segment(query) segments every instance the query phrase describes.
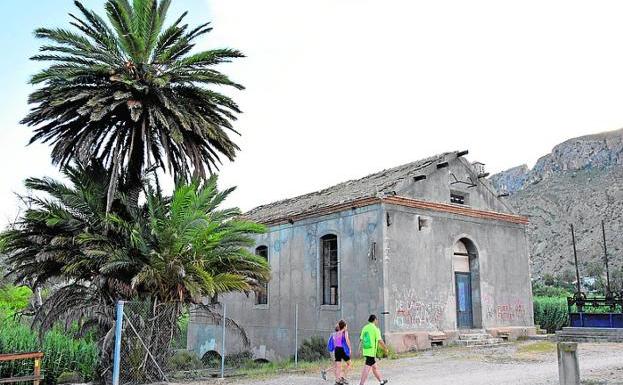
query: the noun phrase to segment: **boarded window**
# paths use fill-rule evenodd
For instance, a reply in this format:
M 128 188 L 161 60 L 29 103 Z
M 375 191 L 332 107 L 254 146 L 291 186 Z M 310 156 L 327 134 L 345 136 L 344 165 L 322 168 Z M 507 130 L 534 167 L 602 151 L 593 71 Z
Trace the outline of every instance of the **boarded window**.
M 469 255 L 468 251 L 463 241 L 460 240 L 455 243 L 454 247 L 453 256 L 453 268 L 455 272 L 470 272 Z
M 450 202 L 456 204 L 466 204 L 466 195 L 464 194 L 453 192 L 451 192 L 450 198 Z
M 322 305 L 338 305 L 338 249 L 337 236 L 329 234 L 331 235 L 326 235 L 321 238 L 322 284 Z
M 268 304 L 268 283 L 265 283 L 262 290 L 256 291 L 256 300 L 255 305 L 264 305 Z M 260 246 L 255 249 L 255 254 L 265 259 L 268 261 L 268 246 Z

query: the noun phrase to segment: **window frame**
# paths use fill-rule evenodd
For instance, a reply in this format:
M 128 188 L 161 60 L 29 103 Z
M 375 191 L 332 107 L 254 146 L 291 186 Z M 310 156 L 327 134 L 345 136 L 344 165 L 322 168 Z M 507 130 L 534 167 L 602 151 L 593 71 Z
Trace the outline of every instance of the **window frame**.
M 330 310 L 339 309 L 341 303 L 340 280 L 340 266 L 339 237 L 335 233 L 327 233 L 319 238 L 319 285 L 319 301 L 321 309 Z M 325 252 L 325 246 L 326 242 L 336 242 L 333 249 L 329 244 L 328 255 Z M 335 301 L 331 302 L 331 288 L 335 286 Z M 334 285 L 331 274 L 333 270 L 335 277 Z M 328 259 L 328 267 L 326 267 L 325 260 Z M 335 253 L 334 257 L 330 254 Z M 334 262 L 330 261 L 334 258 Z M 327 278 L 326 274 L 330 275 Z
M 451 190 L 450 193 L 450 203 L 452 204 L 464 206 L 469 206 L 469 193 L 463 192 L 464 191 Z M 456 202 L 454 201 L 454 197 L 458 197 L 462 198 L 462 203 L 460 202 Z
M 269 304 L 269 282 L 266 282 L 264 285 L 265 292 L 263 294 L 257 290 L 255 291 L 254 306 L 256 308 L 268 308 Z M 266 259 L 267 263 L 270 263 L 269 254 L 269 247 L 263 244 L 256 247 L 254 251 L 254 255 L 262 257 Z M 265 255 L 260 254 L 260 252 L 265 252 Z M 264 299 L 264 302 L 261 302 L 260 299 Z

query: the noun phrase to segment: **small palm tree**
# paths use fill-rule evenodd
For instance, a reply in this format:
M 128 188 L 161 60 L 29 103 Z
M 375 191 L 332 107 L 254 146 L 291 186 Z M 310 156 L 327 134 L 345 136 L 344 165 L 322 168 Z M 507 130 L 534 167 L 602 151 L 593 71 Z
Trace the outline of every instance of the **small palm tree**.
M 146 206 L 148 222 L 146 231 L 147 239 L 142 241 L 149 249 L 148 261 L 133 278 L 132 285 L 141 292 L 151 293 L 162 301 L 186 304 L 200 304 L 205 297 L 214 297 L 219 294 L 231 292 L 248 292 L 262 288 L 263 283 L 268 281 L 270 272 L 266 261 L 250 252 L 249 248 L 254 245 L 254 240 L 250 235 L 265 232 L 265 226 L 256 223 L 240 219 L 241 212 L 236 208 L 222 210 L 218 208 L 233 190 L 233 188 L 218 192 L 216 175 L 203 182 L 195 182 L 177 187 L 172 197 L 168 198 L 155 191 L 149 192 Z M 120 223 L 120 219 L 114 218 L 114 222 Z
M 178 181 L 192 176 L 205 177 L 218 167 L 222 156 L 230 160 L 234 159 L 238 147 L 228 135 L 234 131 L 232 123 L 240 109 L 233 100 L 215 91 L 214 87 L 230 86 L 239 89 L 244 88 L 215 69 L 216 65 L 244 56 L 234 49 L 218 49 L 191 53 L 196 39 L 212 30 L 208 23 L 190 29 L 183 21 L 186 12 L 165 29 L 165 18 L 171 0 L 134 0 L 132 4 L 127 0 L 108 0 L 105 5 L 109 23 L 76 0 L 79 16 L 73 15 L 71 25 L 78 30 L 40 28 L 35 31 L 35 36 L 49 41 L 32 60 L 52 63 L 32 77 L 31 83 L 40 87 L 28 98 L 33 108 L 21 123 L 37 127 L 31 141 L 49 142 L 53 145 L 52 160 L 62 168 L 74 160 L 100 159 L 110 172 L 113 183 L 109 186 L 108 207 L 112 199 L 119 175 L 124 175 L 129 186 L 139 183 L 143 171 L 152 166 L 171 172 Z

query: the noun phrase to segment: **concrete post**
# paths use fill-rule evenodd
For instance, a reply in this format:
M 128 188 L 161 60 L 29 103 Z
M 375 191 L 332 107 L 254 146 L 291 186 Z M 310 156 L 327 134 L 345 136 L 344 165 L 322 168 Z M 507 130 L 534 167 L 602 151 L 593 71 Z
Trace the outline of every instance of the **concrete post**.
M 558 342 L 557 347 L 559 378 L 560 385 L 580 385 L 580 379 L 579 366 L 577 352 L 577 343 L 573 342 Z
M 295 368 L 298 368 L 298 321 L 299 307 L 297 303 L 295 306 L 295 350 L 294 354 Z
M 116 306 L 115 336 L 113 358 L 113 370 L 112 385 L 119 385 L 120 365 L 121 344 L 122 334 L 122 329 L 124 310 L 124 301 L 117 301 Z
M 222 327 L 222 338 L 221 359 L 221 369 L 220 378 L 223 379 L 224 377 L 225 362 L 226 350 L 225 340 L 226 336 L 226 312 L 227 308 L 226 304 L 223 304 Z

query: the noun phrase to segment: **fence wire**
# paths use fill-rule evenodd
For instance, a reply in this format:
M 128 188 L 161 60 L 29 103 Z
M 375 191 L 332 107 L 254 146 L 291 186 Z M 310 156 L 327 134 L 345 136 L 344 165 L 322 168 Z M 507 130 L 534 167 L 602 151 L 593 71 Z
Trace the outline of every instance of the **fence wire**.
M 153 303 L 149 301 L 124 302 L 123 309 L 123 320 L 119 361 L 119 384 L 132 385 L 168 381 L 166 373 L 169 369 L 171 359 L 175 353 L 173 346 L 175 341 L 179 337 L 181 332 L 178 325 L 178 316 L 174 305 Z
M 119 355 L 114 364 L 118 371 L 118 382 L 113 378 L 113 385 L 139 385 L 151 383 L 218 378 L 241 375 L 269 364 L 269 358 L 265 353 L 254 348 L 245 330 L 227 317 L 227 309 L 225 305 L 218 304 L 200 308 L 184 309 L 175 304 L 160 304 L 148 301 L 123 302 L 122 307 L 123 322 L 119 335 Z M 316 330 L 299 329 L 298 314 L 298 306 L 294 306 L 291 316 L 293 323 L 287 328 L 252 326 L 262 334 L 273 335 L 285 335 L 290 347 L 279 361 L 284 370 L 296 368 L 299 360 L 315 361 L 330 358 L 326 348 L 326 338 L 331 331 L 320 333 Z M 192 335 L 187 331 L 190 324 L 194 333 L 203 333 L 202 336 L 193 335 L 192 344 L 188 344 L 187 339 Z M 273 365 L 271 370 L 279 370 Z

